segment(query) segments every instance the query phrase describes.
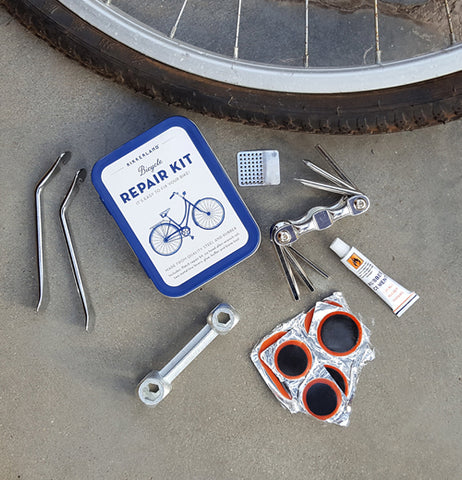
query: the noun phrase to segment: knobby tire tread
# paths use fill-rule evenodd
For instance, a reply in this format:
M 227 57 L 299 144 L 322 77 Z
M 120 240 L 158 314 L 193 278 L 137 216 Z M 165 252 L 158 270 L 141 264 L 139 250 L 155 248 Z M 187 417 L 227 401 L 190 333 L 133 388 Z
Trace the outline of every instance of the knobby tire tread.
M 300 130 L 316 133 L 347 134 L 394 132 L 449 122 L 462 116 L 462 72 L 416 84 L 389 89 L 358 93 L 313 95 L 309 94 L 292 94 L 248 89 L 225 84 L 182 72 L 145 56 L 111 38 L 85 22 L 55 0 L 0 0 L 2 5 L 25 26 L 60 51 L 96 72 L 154 98 L 205 114 L 250 124 L 266 126 L 279 129 Z

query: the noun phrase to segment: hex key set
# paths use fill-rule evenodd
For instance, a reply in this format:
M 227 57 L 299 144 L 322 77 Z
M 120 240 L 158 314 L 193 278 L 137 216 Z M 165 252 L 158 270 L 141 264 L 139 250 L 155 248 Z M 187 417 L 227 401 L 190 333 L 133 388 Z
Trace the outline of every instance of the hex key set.
M 342 171 L 321 145 L 315 147 L 335 172 L 337 176 L 331 174 L 308 160 L 304 161 L 307 167 L 332 183 L 324 183 L 302 179 L 295 179 L 306 186 L 339 194 L 341 197 L 337 203 L 330 207 L 318 206 L 311 208 L 301 219 L 279 221 L 272 226 L 270 236 L 294 300 L 300 300 L 300 291 L 294 273 L 297 274 L 310 291 L 314 291 L 314 286 L 298 261 L 301 260 L 325 278 L 329 277 L 327 273 L 292 246 L 301 236 L 312 231 L 321 231 L 331 227 L 334 222 L 349 216 L 355 216 L 365 213 L 370 205 L 370 201 Z

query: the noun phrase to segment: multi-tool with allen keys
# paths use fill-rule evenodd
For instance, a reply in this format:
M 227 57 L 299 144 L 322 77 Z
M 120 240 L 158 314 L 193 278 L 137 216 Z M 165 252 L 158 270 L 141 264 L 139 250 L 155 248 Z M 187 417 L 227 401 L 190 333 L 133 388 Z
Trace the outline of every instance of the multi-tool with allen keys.
M 292 245 L 304 234 L 312 231 L 328 229 L 335 221 L 345 217 L 358 215 L 367 211 L 370 205 L 369 199 L 342 171 L 321 145 L 315 145 L 317 150 L 335 172 L 336 176 L 324 170 L 308 160 L 303 161 L 308 167 L 331 183 L 323 183 L 302 179 L 294 179 L 305 185 L 314 188 L 340 194 L 340 200 L 331 207 L 317 206 L 312 208 L 301 218 L 297 220 L 286 220 L 275 223 L 271 229 L 271 238 L 293 296 L 296 301 L 301 297 L 294 272 L 298 275 L 305 285 L 313 292 L 314 287 L 298 261 L 302 261 L 326 278 L 329 276 L 318 266 L 295 249 Z

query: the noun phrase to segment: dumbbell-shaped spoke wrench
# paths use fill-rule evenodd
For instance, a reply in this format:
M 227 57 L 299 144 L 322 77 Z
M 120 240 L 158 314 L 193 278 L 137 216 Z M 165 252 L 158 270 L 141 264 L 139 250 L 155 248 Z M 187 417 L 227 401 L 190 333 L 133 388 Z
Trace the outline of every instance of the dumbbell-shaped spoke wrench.
M 173 380 L 219 335 L 225 335 L 238 323 L 239 319 L 238 313 L 234 308 L 227 304 L 222 303 L 213 309 L 207 317 L 207 323 L 189 343 L 165 366 L 159 371 L 151 371 L 140 383 L 137 390 L 139 398 L 145 405 L 154 406 L 161 402 L 168 394 L 171 390 Z

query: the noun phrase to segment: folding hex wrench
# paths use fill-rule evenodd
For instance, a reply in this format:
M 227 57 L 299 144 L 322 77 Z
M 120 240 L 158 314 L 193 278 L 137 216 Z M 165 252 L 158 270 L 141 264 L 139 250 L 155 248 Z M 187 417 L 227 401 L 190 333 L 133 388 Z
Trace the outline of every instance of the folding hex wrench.
M 81 169 L 76 172 L 72 183 L 61 205 L 60 214 L 61 222 L 70 259 L 72 269 L 77 288 L 85 314 L 85 330 L 88 331 L 90 323 L 90 316 L 88 303 L 79 268 L 66 216 L 67 210 L 73 196 L 78 191 L 78 185 L 83 182 L 86 177 L 86 169 Z
M 236 310 L 231 306 L 223 302 L 213 309 L 209 314 L 207 318 L 207 323 L 189 343 L 165 366 L 159 371 L 152 371 L 147 375 L 143 379 L 139 384 L 137 390 L 138 396 L 145 405 L 154 406 L 161 402 L 168 394 L 171 390 L 173 380 L 219 335 L 225 335 L 239 322 L 239 316 Z
M 36 186 L 35 191 L 36 226 L 37 263 L 38 270 L 39 290 L 39 296 L 36 311 L 38 312 L 43 302 L 44 288 L 44 276 L 45 274 L 43 248 L 43 235 L 42 214 L 41 197 L 43 189 L 48 182 L 59 170 L 61 165 L 63 165 L 67 163 L 71 157 L 71 153 L 67 151 L 60 154 L 51 167 L 41 179 Z
M 291 292 L 295 300 L 299 300 L 300 292 L 295 278 L 294 271 L 312 292 L 314 287 L 301 266 L 298 260 L 302 260 L 321 275 L 327 278 L 327 274 L 319 267 L 293 248 L 293 244 L 304 234 L 316 230 L 320 231 L 329 228 L 335 221 L 348 216 L 356 216 L 367 211 L 370 205 L 368 197 L 360 191 L 352 181 L 343 173 L 323 147 L 317 144 L 316 148 L 335 171 L 338 176 L 333 175 L 311 162 L 305 161 L 306 166 L 332 183 L 324 183 L 301 179 L 295 179 L 307 186 L 339 194 L 341 198 L 337 203 L 330 207 L 319 206 L 311 208 L 303 217 L 297 220 L 288 220 L 277 222 L 272 226 L 270 235 Z

